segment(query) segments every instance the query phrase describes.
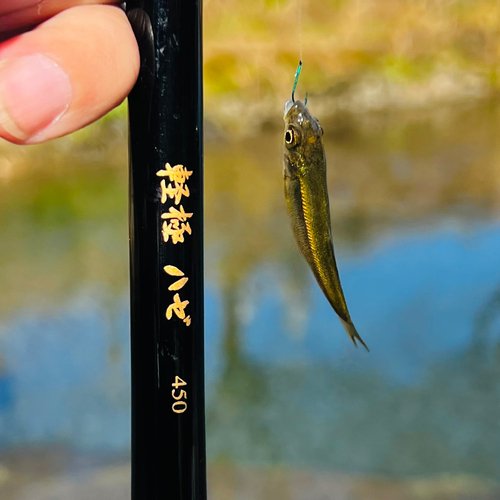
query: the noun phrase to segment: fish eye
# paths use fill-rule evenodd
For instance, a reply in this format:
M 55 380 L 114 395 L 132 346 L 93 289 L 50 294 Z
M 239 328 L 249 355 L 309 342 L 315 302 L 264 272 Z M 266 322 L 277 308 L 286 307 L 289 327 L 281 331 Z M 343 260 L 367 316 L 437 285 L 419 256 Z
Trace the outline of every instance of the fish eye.
M 291 148 L 292 147 L 296 145 L 299 141 L 299 132 L 294 129 L 294 128 L 291 127 L 286 130 L 285 135 L 285 142 L 287 146 Z

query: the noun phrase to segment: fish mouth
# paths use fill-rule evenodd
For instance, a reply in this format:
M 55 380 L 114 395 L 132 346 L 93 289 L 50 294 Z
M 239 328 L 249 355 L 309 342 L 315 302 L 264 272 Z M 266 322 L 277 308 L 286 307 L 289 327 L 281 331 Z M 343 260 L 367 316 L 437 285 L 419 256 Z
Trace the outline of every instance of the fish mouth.
M 284 108 L 284 114 L 283 118 L 285 119 L 287 114 L 294 104 L 294 101 L 291 99 L 290 99 L 285 103 Z

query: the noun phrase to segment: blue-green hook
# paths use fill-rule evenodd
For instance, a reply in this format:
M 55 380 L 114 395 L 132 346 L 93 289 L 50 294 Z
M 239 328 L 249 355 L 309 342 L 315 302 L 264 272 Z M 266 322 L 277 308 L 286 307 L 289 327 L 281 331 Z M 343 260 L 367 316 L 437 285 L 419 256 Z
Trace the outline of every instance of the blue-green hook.
M 299 76 L 302 68 L 302 62 L 300 59 L 298 67 L 296 71 L 294 84 L 293 86 L 291 98 L 292 98 L 292 102 L 295 102 L 295 100 L 294 96 L 296 88 L 298 81 Z
M 296 71 L 294 83 L 291 96 L 292 98 L 292 102 L 295 102 L 295 98 L 294 98 L 299 76 L 302 68 L 302 62 L 300 59 L 298 67 Z M 307 105 L 308 96 L 307 92 L 306 94 L 305 100 L 304 104 Z

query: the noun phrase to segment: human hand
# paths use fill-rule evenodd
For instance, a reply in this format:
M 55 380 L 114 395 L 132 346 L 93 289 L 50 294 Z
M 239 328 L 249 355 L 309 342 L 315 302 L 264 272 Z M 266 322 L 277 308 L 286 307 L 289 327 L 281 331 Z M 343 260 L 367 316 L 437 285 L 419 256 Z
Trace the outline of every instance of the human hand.
M 128 94 L 135 82 L 139 69 L 139 54 L 134 35 L 124 12 L 113 4 L 113 0 L 0 0 L 0 69 L 0 137 L 19 144 L 35 144 L 68 134 L 93 122 L 118 105 Z M 27 32 L 33 25 L 38 27 Z

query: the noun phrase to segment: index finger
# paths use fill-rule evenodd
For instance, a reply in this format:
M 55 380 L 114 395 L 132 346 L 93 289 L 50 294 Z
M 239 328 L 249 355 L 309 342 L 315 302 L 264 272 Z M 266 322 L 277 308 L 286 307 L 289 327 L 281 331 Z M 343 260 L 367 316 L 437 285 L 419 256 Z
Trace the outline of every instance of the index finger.
M 83 5 L 110 4 L 116 4 L 121 3 L 117 0 L 4 0 L 0 2 L 0 32 L 9 32 L 38 25 L 61 12 L 72 7 Z

